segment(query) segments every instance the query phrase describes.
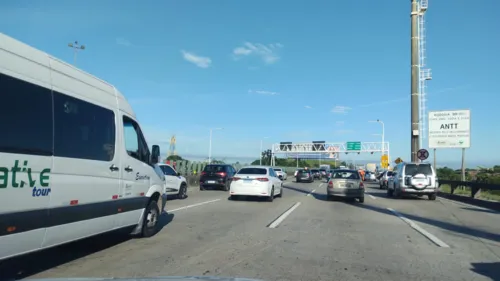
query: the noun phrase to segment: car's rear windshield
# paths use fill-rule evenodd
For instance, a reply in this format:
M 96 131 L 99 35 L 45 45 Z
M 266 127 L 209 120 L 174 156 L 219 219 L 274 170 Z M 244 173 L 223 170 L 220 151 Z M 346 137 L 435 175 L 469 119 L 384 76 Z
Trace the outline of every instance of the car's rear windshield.
M 432 170 L 431 165 L 427 164 L 418 164 L 420 165 L 414 164 L 407 164 L 405 167 L 405 174 L 409 176 L 414 176 L 418 174 L 423 174 L 427 176 L 430 175 L 432 175 Z
M 282 171 L 282 169 L 280 168 L 273 168 L 275 172 L 276 171 Z
M 224 172 L 226 166 L 222 165 L 207 165 L 206 167 L 205 165 L 204 171 L 207 172 Z
M 356 179 L 354 180 L 360 179 L 359 173 L 356 171 L 337 171 L 333 173 L 332 178 L 337 179 Z
M 326 169 L 318 169 L 321 171 L 326 171 Z
M 388 171 L 387 174 L 387 176 L 392 176 L 393 174 L 393 172 L 392 171 Z
M 321 170 L 316 169 L 312 169 L 311 172 L 319 172 Z
M 238 174 L 242 174 L 257 175 L 266 175 L 267 173 L 267 169 L 263 168 L 242 168 L 242 169 L 238 171 Z
M 299 173 L 305 174 L 304 173 L 310 174 L 311 172 L 311 170 L 299 170 Z

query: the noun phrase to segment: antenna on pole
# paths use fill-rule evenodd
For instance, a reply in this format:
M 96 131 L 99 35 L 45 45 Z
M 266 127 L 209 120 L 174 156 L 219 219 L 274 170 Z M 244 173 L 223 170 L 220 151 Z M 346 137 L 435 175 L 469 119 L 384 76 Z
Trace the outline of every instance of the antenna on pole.
M 425 14 L 428 8 L 428 0 L 419 0 L 418 7 L 418 27 L 419 49 L 419 103 L 420 107 L 419 118 L 419 147 L 422 148 L 427 146 L 423 139 L 427 139 L 427 105 L 427 99 L 426 95 L 427 81 L 432 79 L 431 73 L 431 69 L 426 68 L 426 37 L 425 18 Z

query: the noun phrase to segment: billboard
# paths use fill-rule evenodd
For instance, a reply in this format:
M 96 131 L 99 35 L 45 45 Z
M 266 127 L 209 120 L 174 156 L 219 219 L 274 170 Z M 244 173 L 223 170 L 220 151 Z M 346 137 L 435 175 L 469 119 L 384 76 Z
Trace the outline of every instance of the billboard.
M 443 148 L 470 148 L 470 110 L 452 110 L 450 111 L 433 111 L 429 112 L 428 121 L 428 147 L 432 149 Z

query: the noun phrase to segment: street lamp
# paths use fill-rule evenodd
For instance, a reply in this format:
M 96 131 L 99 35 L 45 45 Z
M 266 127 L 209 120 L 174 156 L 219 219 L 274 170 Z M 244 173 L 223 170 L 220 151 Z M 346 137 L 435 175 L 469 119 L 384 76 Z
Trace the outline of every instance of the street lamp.
M 209 149 L 208 164 L 211 164 L 212 145 L 212 136 L 213 130 L 223 130 L 223 128 L 210 128 L 210 132 L 209 145 Z
M 385 155 L 385 127 L 384 122 L 380 121 L 382 120 L 377 119 L 376 121 L 368 121 L 374 123 L 378 123 L 382 125 L 382 155 Z
M 259 154 L 260 156 L 263 150 L 263 140 L 268 138 L 270 137 L 263 137 L 260 142 L 260 152 Z M 262 155 L 260 158 L 259 164 L 260 163 L 259 165 L 262 165 Z
M 80 50 L 85 50 L 85 45 L 80 45 L 77 40 L 73 43 L 69 43 L 68 46 L 69 47 L 74 49 L 74 65 L 76 65 L 77 51 Z

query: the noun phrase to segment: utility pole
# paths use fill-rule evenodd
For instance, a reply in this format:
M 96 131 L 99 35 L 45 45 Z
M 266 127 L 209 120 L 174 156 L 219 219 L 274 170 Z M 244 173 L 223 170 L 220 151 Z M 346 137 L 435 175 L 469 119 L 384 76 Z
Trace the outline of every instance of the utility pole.
M 419 79 L 420 75 L 419 56 L 419 34 L 418 30 L 419 8 L 417 0 L 411 0 L 411 162 L 418 162 L 417 153 L 419 149 L 419 121 Z
M 79 45 L 78 41 L 73 42 L 75 43 L 69 43 L 68 46 L 74 50 L 74 60 L 73 64 L 76 65 L 77 57 L 77 52 L 80 50 L 85 50 L 85 45 Z

